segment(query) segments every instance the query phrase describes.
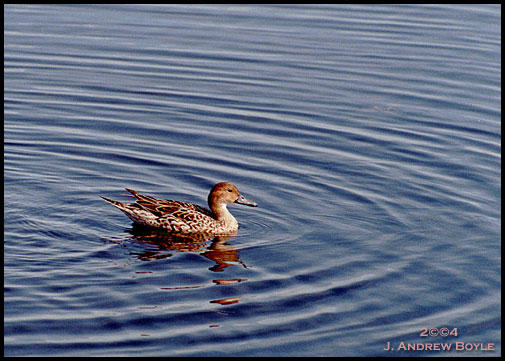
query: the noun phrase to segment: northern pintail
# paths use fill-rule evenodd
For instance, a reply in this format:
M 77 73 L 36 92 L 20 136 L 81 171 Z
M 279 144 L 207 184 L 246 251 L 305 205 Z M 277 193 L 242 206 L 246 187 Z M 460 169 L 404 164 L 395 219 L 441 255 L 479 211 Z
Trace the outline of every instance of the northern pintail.
M 226 182 L 214 184 L 208 196 L 208 203 L 210 210 L 195 204 L 171 200 L 162 200 L 143 195 L 133 190 L 126 188 L 137 200 L 133 203 L 123 203 L 100 196 L 106 201 L 121 210 L 135 223 L 144 226 L 163 229 L 171 232 L 184 234 L 193 233 L 228 234 L 236 232 L 238 228 L 238 222 L 227 208 L 227 204 L 236 203 L 256 207 L 257 203 L 247 200 L 238 190 L 234 184 Z

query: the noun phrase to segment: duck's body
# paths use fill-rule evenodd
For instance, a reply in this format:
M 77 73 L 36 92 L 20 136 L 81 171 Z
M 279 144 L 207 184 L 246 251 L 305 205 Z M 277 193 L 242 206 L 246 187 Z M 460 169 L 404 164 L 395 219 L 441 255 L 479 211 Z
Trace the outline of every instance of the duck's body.
M 229 234 L 238 231 L 238 222 L 227 209 L 226 204 L 237 203 L 257 207 L 256 203 L 248 200 L 240 194 L 236 186 L 227 182 L 222 182 L 213 186 L 208 197 L 209 209 L 191 203 L 169 200 L 162 200 L 143 195 L 131 189 L 126 189 L 137 199 L 135 203 L 124 203 L 101 197 L 125 213 L 133 222 L 146 227 L 159 228 L 172 232 L 185 234 L 191 233 Z

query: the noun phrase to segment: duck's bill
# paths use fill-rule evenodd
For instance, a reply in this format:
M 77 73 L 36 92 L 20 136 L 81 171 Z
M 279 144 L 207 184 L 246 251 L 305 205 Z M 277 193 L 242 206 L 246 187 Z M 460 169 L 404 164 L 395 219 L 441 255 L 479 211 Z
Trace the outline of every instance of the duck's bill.
M 256 207 L 257 207 L 257 203 L 249 200 L 244 197 L 245 196 L 240 195 L 238 199 L 234 202 L 236 203 L 249 206 Z

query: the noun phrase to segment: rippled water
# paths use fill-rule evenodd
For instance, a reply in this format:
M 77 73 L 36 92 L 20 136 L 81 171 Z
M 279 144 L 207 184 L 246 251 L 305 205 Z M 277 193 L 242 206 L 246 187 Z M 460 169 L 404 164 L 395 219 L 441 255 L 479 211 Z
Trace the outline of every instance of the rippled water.
M 99 356 L 179 356 L 397 356 L 410 355 L 497 356 L 501 354 L 500 268 L 501 202 L 501 8 L 497 5 L 388 6 L 384 5 L 265 6 L 199 5 L 118 6 L 8 5 L 4 6 L 4 237 L 4 355 Z M 218 181 L 231 181 L 260 207 L 229 206 L 241 226 L 237 237 L 191 240 L 138 232 L 123 214 L 101 200 L 100 195 L 123 201 L 124 186 L 156 197 L 205 204 L 209 188 Z M 449 344 L 451 351 L 401 350 L 401 344 Z M 448 336 L 424 337 L 422 331 L 428 329 L 458 331 Z M 456 342 L 480 345 L 478 350 L 456 351 Z M 395 351 L 385 351 L 389 342 Z

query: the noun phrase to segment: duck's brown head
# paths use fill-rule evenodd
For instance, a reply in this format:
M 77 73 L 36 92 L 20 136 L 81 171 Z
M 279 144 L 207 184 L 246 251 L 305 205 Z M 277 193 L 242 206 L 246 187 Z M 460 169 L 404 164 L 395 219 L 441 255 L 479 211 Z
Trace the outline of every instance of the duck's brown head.
M 221 182 L 214 185 L 211 190 L 208 197 L 208 204 L 211 209 L 215 209 L 215 207 L 232 203 L 236 203 L 254 207 L 257 207 L 257 203 L 247 199 L 242 195 L 240 193 L 235 185 L 231 183 L 227 182 Z

